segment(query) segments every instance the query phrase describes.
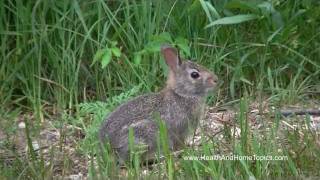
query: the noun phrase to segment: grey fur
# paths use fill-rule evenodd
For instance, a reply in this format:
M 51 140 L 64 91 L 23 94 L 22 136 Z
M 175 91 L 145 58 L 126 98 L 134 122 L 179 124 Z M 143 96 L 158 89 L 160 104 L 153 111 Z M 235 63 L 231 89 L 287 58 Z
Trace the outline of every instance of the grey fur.
M 171 149 L 178 149 L 182 147 L 190 129 L 196 129 L 199 120 L 203 114 L 203 110 L 205 105 L 205 99 L 207 95 L 216 85 L 218 77 L 206 69 L 190 61 L 180 61 L 175 49 L 167 46 L 161 50 L 170 69 L 166 88 L 159 92 L 140 96 L 131 100 L 120 106 L 108 116 L 99 131 L 99 138 L 102 143 L 109 141 L 111 146 L 122 160 L 128 160 L 129 155 L 128 136 L 129 128 L 132 127 L 134 134 L 134 138 L 135 144 L 143 144 L 147 146 L 147 152 L 143 155 L 147 156 L 152 155 L 157 149 L 157 141 L 158 125 L 154 118 L 155 114 L 159 114 L 161 119 L 165 122 L 168 131 L 169 143 Z M 196 69 L 201 75 L 199 79 L 192 79 L 190 76 L 190 69 Z M 172 59 L 172 53 L 177 57 Z M 170 56 L 166 56 L 166 53 L 171 53 Z M 172 61 L 177 61 L 176 66 L 175 65 Z

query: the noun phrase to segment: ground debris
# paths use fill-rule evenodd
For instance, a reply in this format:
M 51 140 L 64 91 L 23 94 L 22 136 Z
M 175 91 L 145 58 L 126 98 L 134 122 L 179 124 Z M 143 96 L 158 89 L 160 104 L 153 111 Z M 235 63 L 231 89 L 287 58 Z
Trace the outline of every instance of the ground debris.
M 73 125 L 65 124 L 58 128 L 54 125 L 54 121 L 43 121 L 38 137 L 32 138 L 32 147 L 38 156 L 43 156 L 46 166 L 51 168 L 53 177 L 57 179 L 68 179 L 72 180 L 79 179 L 88 179 L 89 160 L 92 157 L 86 157 L 78 152 L 79 143 L 85 136 L 83 129 Z M 187 145 L 196 148 L 202 145 L 204 137 L 207 141 L 218 142 L 222 144 L 220 153 L 229 153 L 232 149 L 230 142 L 226 141 L 224 130 L 229 127 L 232 136 L 238 139 L 241 135 L 241 131 L 238 120 L 239 116 L 238 111 L 230 109 L 224 109 L 220 110 L 215 107 L 207 107 L 205 117 L 200 121 L 200 125 L 196 130 L 193 136 L 187 140 Z M 248 110 L 245 114 L 250 129 L 257 134 L 264 134 L 260 132 L 270 131 L 270 127 L 274 122 L 275 108 L 265 103 L 260 104 L 253 102 L 248 106 Z M 282 116 L 281 129 L 296 131 L 303 136 L 303 130 L 307 129 L 312 131 L 319 136 L 320 130 L 320 116 L 315 114 L 311 115 L 302 115 Z M 28 154 L 28 146 L 27 139 L 25 135 L 25 128 L 24 119 L 30 119 L 30 117 L 26 118 L 21 117 L 17 122 L 17 131 L 14 136 L 10 137 L 0 129 L 0 142 L 7 140 L 12 142 L 15 150 L 19 156 L 19 158 L 26 159 L 30 158 Z M 0 148 L 0 157 L 4 157 L 9 166 L 12 160 L 17 157 L 9 150 Z M 281 137 L 276 137 L 277 141 L 284 143 L 286 140 Z M 143 173 L 148 175 L 148 169 L 144 169 Z M 291 107 L 286 107 L 286 112 L 290 112 Z M 176 152 L 174 156 L 179 156 L 180 152 Z M 124 169 L 122 173 L 127 173 Z

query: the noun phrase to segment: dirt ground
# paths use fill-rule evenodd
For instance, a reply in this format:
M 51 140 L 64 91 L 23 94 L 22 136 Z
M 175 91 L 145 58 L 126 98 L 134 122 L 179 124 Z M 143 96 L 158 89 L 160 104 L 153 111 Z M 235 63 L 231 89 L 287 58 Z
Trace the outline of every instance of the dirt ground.
M 85 136 L 84 130 L 78 127 L 66 124 L 59 128 L 55 128 L 52 121 L 46 120 L 42 125 L 38 137 L 32 139 L 32 145 L 35 151 L 38 155 L 42 154 L 48 166 L 51 164 L 53 177 L 65 179 L 87 179 L 89 163 L 90 156 L 85 157 L 78 151 L 79 143 Z M 201 145 L 200 138 L 203 133 L 208 140 L 214 138 L 224 144 L 225 151 L 228 151 L 228 143 L 223 141 L 223 129 L 227 126 L 231 127 L 232 133 L 236 136 L 240 136 L 241 130 L 236 124 L 237 111 L 221 107 L 207 107 L 205 118 L 200 121 L 200 125 L 193 135 L 187 141 L 187 146 L 197 146 Z M 31 114 L 26 114 L 16 119 L 17 128 L 14 135 L 9 136 L 5 131 L 0 129 L 0 156 L 8 166 L 13 160 L 18 157 L 22 159 L 28 158 L 28 144 L 26 136 L 26 125 L 24 120 L 32 118 Z M 251 129 L 264 131 L 268 129 L 268 124 L 273 123 L 272 119 L 274 115 L 274 108 L 266 104 L 260 105 L 257 103 L 251 103 L 246 114 Z M 320 114 L 310 115 L 310 128 L 303 125 L 305 115 L 293 116 L 286 117 L 282 119 L 281 124 L 282 128 L 292 130 L 308 128 L 320 135 Z M 306 107 L 302 107 L 298 105 L 284 108 L 286 110 L 293 111 L 297 109 L 306 109 Z M 316 104 L 312 104 L 312 109 L 320 112 L 320 107 Z M 320 146 L 320 139 L 316 143 Z M 13 153 L 13 149 L 18 154 Z

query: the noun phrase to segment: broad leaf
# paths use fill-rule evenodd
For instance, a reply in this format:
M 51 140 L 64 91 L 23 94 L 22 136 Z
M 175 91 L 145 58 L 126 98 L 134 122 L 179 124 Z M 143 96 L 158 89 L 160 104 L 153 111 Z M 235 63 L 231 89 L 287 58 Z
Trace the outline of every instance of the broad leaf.
M 152 41 L 150 42 L 146 45 L 145 49 L 150 52 L 159 52 L 161 48 L 161 46 L 165 43 L 163 42 L 156 41 Z
M 101 67 L 104 68 L 110 63 L 112 56 L 111 50 L 110 49 L 106 49 L 106 50 L 102 58 L 101 63 Z
M 171 43 L 172 41 L 171 35 L 167 32 L 163 32 L 163 33 L 158 34 L 160 35 L 155 35 L 151 37 L 151 40 L 154 41 L 166 43 Z
M 121 56 L 121 52 L 119 48 L 115 47 L 114 47 L 112 48 L 111 49 L 111 50 L 114 56 L 119 57 Z
M 216 25 L 224 25 L 233 24 L 237 24 L 248 21 L 253 20 L 258 18 L 258 16 L 253 14 L 248 14 L 244 15 L 237 15 L 229 17 L 225 17 L 212 22 L 213 23 L 211 23 L 204 28 L 208 28 Z
M 139 65 L 141 62 L 142 57 L 141 59 L 141 53 L 137 52 L 139 53 L 135 53 L 134 56 L 134 63 L 135 65 Z
M 97 61 L 101 59 L 104 54 L 106 50 L 107 49 L 101 49 L 97 51 L 94 56 L 93 61 L 91 65 L 91 66 L 97 62 Z
M 190 47 L 188 45 L 188 40 L 184 39 L 185 38 L 178 37 L 175 42 L 180 49 L 188 56 L 190 56 Z

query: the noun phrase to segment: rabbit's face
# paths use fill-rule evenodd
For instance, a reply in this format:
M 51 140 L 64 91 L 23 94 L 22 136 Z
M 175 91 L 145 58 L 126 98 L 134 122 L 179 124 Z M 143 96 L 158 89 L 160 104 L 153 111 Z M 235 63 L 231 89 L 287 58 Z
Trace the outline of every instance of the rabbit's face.
M 192 97 L 196 96 L 197 97 L 203 97 L 205 96 L 217 86 L 217 83 L 218 79 L 216 75 L 205 68 L 188 60 L 186 61 L 181 61 L 181 62 L 175 72 L 175 88 L 174 88 L 176 92 L 182 95 Z
M 215 86 L 216 87 L 218 79 L 217 76 L 205 68 L 199 65 L 188 60 L 181 60 L 176 49 L 169 46 L 163 46 L 161 50 L 165 60 L 170 70 L 168 79 L 167 86 L 172 89 L 178 94 L 182 96 L 189 97 L 203 97 L 207 95 L 209 91 L 213 90 Z

